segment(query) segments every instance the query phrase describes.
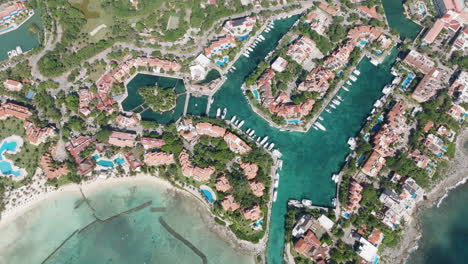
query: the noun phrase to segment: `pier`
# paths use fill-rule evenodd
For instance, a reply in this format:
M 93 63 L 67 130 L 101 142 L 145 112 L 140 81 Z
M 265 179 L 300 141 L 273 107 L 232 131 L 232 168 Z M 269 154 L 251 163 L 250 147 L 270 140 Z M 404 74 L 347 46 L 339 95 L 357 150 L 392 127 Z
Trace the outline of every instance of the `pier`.
M 159 220 L 160 224 L 173 236 L 180 241 L 185 245 L 190 248 L 193 252 L 201 258 L 203 264 L 207 264 L 208 263 L 206 255 L 192 244 L 191 242 L 186 239 L 181 235 L 178 233 L 167 224 L 161 216 L 160 215 Z
M 186 95 L 187 95 L 185 100 L 184 107 L 183 116 L 186 116 L 187 114 L 188 107 L 189 105 L 190 97 L 190 93 L 187 92 Z
M 84 200 L 90 209 L 94 212 L 96 212 L 96 210 L 91 204 L 89 200 L 85 195 L 81 187 L 79 189 L 82 196 Z M 77 208 L 76 206 L 75 209 Z

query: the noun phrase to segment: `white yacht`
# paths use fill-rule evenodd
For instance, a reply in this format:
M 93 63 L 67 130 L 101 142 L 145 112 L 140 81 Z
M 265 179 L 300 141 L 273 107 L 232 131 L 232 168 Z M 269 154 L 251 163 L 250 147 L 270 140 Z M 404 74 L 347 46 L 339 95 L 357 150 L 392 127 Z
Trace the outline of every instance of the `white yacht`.
M 221 110 L 222 109 L 218 108 L 216 114 L 216 118 L 219 118 L 221 114 Z
M 357 76 L 358 76 L 362 73 L 358 70 L 356 69 L 352 72 Z
M 324 120 L 324 118 L 320 116 L 317 118 L 322 121 Z
M 222 114 L 221 118 L 224 119 L 225 119 L 227 112 L 227 108 L 224 108 Z
M 265 137 L 265 139 L 264 137 L 260 143 L 260 145 L 262 145 L 268 140 L 268 136 Z
M 276 202 L 277 196 L 277 191 L 275 188 L 273 195 L 273 202 Z
M 335 99 L 331 101 L 336 105 L 340 105 L 341 103 L 341 102 Z
M 269 147 L 268 146 L 268 151 L 271 151 L 275 145 L 274 143 L 271 143 Z
M 252 130 L 249 135 L 250 137 L 254 135 L 255 131 L 256 130 Z
M 346 84 L 351 85 L 353 84 L 348 80 L 347 79 Z
M 332 104 L 330 104 L 330 107 L 336 109 L 336 106 Z
M 325 109 L 325 111 L 331 114 L 332 113 L 329 109 Z
M 326 129 L 323 125 L 318 122 L 315 122 L 315 125 L 320 129 L 323 131 L 326 131 Z
M 343 86 L 342 85 L 343 90 L 348 91 L 349 93 L 349 89 L 347 87 Z
M 357 77 L 353 75 L 351 75 L 349 79 L 353 81 L 353 82 L 357 81 Z
M 347 140 L 349 141 L 347 142 L 351 150 L 354 150 L 356 147 L 357 143 L 355 139 L 356 138 L 351 137 Z
M 17 54 L 19 55 L 23 53 L 22 48 L 19 46 L 17 46 L 16 49 Z
M 251 129 L 249 127 L 245 133 L 248 135 L 250 133 Z
M 235 121 L 237 117 L 234 115 L 230 120 L 231 123 L 235 122 Z
M 238 125 L 237 127 L 240 129 L 243 125 L 244 124 L 244 120 L 242 120 Z
M 337 95 L 337 98 L 341 101 L 345 100 L 341 97 L 342 96 Z

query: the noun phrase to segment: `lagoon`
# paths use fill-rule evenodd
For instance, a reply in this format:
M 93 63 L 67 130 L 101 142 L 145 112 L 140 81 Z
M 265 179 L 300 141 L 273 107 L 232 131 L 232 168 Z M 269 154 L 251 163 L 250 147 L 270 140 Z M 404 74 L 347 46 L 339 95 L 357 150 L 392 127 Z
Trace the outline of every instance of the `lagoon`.
M 7 51 L 14 49 L 20 45 L 24 53 L 25 52 L 31 50 L 40 46 L 39 38 L 37 34 L 33 36 L 28 30 L 28 26 L 33 23 L 38 24 L 36 25 L 41 26 L 40 10 L 36 9 L 34 15 L 20 27 L 17 29 L 8 33 L 0 35 L 0 61 L 8 59 Z
M 408 38 L 414 40 L 422 29 L 422 27 L 416 23 L 406 17 L 404 14 L 403 0 L 382 0 L 382 2 L 387 20 L 390 28 L 398 32 L 403 39 Z

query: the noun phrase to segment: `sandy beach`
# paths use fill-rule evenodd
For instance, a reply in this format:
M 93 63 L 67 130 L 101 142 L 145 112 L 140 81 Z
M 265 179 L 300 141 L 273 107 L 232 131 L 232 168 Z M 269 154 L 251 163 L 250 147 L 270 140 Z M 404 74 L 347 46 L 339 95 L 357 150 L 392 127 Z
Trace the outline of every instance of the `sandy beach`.
M 414 221 L 403 230 L 403 236 L 402 240 L 397 247 L 384 249 L 381 255 L 382 263 L 394 264 L 405 263 L 412 251 L 417 248 L 417 244 L 422 235 L 421 232 L 422 228 L 420 220 L 421 213 L 426 209 L 434 206 L 438 206 L 443 199 L 447 196 L 449 192 L 461 184 L 465 183 L 468 178 L 468 151 L 464 149 L 464 143 L 468 141 L 468 130 L 466 127 L 460 134 L 457 140 L 457 148 L 455 158 L 452 162 L 445 178 L 435 185 L 427 194 L 424 200 L 418 204 Z

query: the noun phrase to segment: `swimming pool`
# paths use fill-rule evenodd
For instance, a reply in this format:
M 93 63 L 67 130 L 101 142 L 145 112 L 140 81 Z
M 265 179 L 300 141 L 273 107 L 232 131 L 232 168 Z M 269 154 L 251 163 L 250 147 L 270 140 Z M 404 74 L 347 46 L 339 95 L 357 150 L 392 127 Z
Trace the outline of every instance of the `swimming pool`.
M 228 56 L 224 56 L 223 59 L 224 60 L 220 60 L 216 59 L 215 63 L 219 66 L 223 66 L 224 65 L 229 61 L 229 57 Z
M 114 163 L 113 162 L 108 160 L 103 160 L 101 159 L 96 162 L 99 165 L 106 167 L 114 167 Z
M 301 120 L 286 120 L 288 124 L 289 123 L 292 124 L 290 123 L 296 124 L 301 123 Z
M 200 189 L 202 193 L 208 201 L 209 203 L 213 203 L 214 201 L 213 195 L 212 195 L 211 191 L 204 189 Z
M 13 165 L 8 161 L 4 160 L 3 154 L 7 151 L 11 152 L 15 152 L 17 149 L 18 145 L 16 141 L 7 141 L 5 139 L 0 147 L 0 170 L 3 175 L 12 175 L 16 177 L 20 176 L 21 174 L 20 170 L 13 170 Z
M 261 226 L 263 223 L 263 219 L 261 219 L 256 222 L 254 224 L 255 227 Z
M 258 102 L 259 100 L 259 94 L 257 89 L 253 89 L 252 92 L 254 96 L 254 97 Z
M 410 84 L 414 78 L 414 76 L 411 72 L 405 79 L 402 84 L 401 89 L 404 91 L 406 91 L 407 88 Z
M 418 6 L 419 12 L 421 16 L 425 16 L 427 12 L 426 7 L 423 3 L 419 3 Z
M 383 52 L 380 50 L 375 50 L 375 52 L 377 55 L 381 55 Z
M 113 161 L 119 165 L 123 165 L 121 164 L 125 163 L 125 160 L 122 158 L 117 158 Z

